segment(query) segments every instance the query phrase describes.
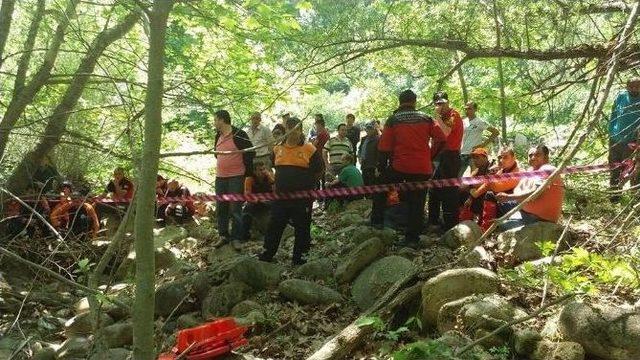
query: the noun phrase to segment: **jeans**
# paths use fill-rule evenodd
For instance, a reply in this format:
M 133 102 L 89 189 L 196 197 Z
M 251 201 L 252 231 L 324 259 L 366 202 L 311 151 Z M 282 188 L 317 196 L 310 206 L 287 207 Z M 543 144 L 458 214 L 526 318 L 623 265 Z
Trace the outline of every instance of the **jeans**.
M 407 202 L 408 211 L 407 222 L 407 229 L 405 235 L 405 242 L 410 243 L 418 242 L 419 238 L 424 226 L 424 211 L 427 189 L 408 191 L 400 194 L 401 200 Z M 373 205 L 371 215 L 371 225 L 376 226 L 382 226 L 384 223 L 384 215 L 386 207 L 387 197 L 387 193 L 377 193 L 373 195 Z M 425 174 L 410 174 L 389 170 L 387 173 L 381 176 L 381 183 L 415 182 L 428 180 L 430 176 Z
M 444 222 L 444 230 L 448 230 L 458 224 L 459 220 L 459 189 L 456 185 L 450 187 L 434 188 L 430 189 L 428 205 L 429 217 L 429 223 L 435 225 L 440 224 L 440 211 L 442 208 L 442 215 Z M 458 151 L 452 151 L 444 150 L 440 156 L 440 161 L 434 175 L 434 179 L 441 179 L 456 178 L 460 167 L 460 155 Z
M 216 212 L 217 216 L 218 234 L 222 237 L 226 237 L 231 238 L 228 240 L 240 240 L 242 235 L 242 202 L 223 202 L 219 201 L 216 205 L 217 207 Z M 224 178 L 216 177 L 215 182 L 216 195 L 240 193 L 240 194 L 244 193 L 244 176 L 236 176 L 234 177 L 228 177 Z M 231 234 L 229 231 L 229 223 L 231 219 Z
M 278 250 L 283 232 L 290 220 L 293 221 L 295 240 L 292 259 L 294 263 L 302 263 L 309 250 L 311 241 L 311 236 L 310 232 L 312 209 L 312 201 L 308 200 L 281 200 L 279 201 L 274 201 L 271 207 L 270 219 L 267 232 L 264 239 L 264 251 L 260 258 L 269 261 L 274 257 Z

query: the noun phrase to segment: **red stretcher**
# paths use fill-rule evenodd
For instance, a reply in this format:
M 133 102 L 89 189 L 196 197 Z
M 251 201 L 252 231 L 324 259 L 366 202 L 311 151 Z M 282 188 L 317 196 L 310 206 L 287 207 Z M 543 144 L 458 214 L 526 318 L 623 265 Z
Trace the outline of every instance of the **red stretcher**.
M 248 343 L 244 336 L 247 328 L 238 325 L 233 318 L 222 318 L 217 320 L 200 326 L 179 331 L 177 336 L 176 345 L 170 353 L 164 353 L 159 356 L 158 360 L 173 360 L 182 355 L 183 352 L 188 351 L 183 358 L 187 360 L 206 360 L 217 359 L 229 353 L 233 350 Z

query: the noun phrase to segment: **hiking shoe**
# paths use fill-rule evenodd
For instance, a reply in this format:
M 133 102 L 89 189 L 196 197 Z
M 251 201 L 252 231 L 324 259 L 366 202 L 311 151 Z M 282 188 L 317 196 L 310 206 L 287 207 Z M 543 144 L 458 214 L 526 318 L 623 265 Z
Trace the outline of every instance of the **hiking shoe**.
M 304 259 L 293 259 L 292 261 L 292 265 L 294 266 L 298 266 L 306 264 L 308 262 Z
M 274 262 L 273 258 L 268 256 L 264 253 L 262 253 L 258 255 L 257 258 L 259 261 L 267 262 L 271 263 Z

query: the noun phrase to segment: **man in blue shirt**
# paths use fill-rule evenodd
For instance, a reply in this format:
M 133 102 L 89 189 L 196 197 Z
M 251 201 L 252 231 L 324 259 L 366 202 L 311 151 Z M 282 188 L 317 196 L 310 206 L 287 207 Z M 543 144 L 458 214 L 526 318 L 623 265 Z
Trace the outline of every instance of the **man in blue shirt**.
M 608 128 L 609 132 L 609 163 L 615 163 L 623 161 L 631 156 L 632 151 L 628 144 L 637 140 L 637 135 L 640 124 L 640 78 L 631 78 L 627 83 L 626 90 L 622 91 L 617 95 L 612 108 L 611 117 Z M 610 185 L 613 190 L 619 190 L 622 185 L 620 181 L 620 177 L 621 167 L 610 171 Z M 611 202 L 617 202 L 621 196 L 615 195 L 611 197 Z

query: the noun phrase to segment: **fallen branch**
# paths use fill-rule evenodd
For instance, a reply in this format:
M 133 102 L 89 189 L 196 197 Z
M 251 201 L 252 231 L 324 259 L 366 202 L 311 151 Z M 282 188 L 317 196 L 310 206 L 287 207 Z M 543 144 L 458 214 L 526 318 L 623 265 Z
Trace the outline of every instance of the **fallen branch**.
M 537 310 L 531 314 L 521 318 L 515 319 L 499 327 L 493 331 L 486 335 L 474 341 L 457 351 L 455 355 L 458 356 L 474 347 L 475 346 L 481 343 L 485 340 L 495 335 L 500 333 L 507 328 L 514 325 L 521 323 L 530 319 L 536 317 L 545 310 L 550 307 L 561 303 L 583 293 L 572 293 L 563 296 L 554 301 L 547 304 L 541 307 Z

